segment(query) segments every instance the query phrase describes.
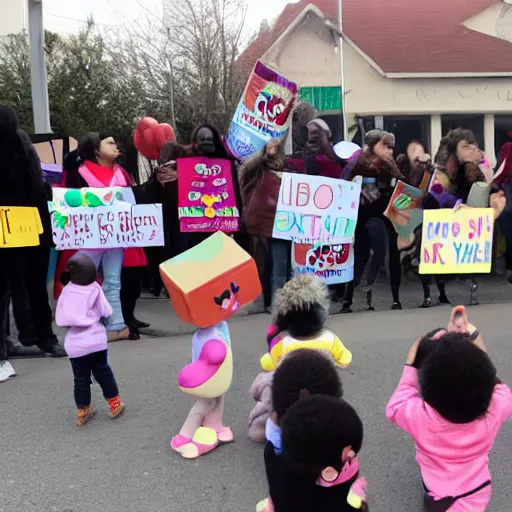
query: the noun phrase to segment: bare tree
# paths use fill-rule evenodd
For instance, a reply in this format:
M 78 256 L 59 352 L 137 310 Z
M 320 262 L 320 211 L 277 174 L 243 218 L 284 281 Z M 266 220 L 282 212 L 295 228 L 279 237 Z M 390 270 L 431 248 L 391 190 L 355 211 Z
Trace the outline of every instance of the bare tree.
M 244 86 L 236 79 L 235 64 L 240 52 L 246 13 L 246 0 L 163 0 L 163 16 L 146 9 L 136 24 L 130 23 L 123 38 L 124 69 L 126 80 L 136 80 L 145 87 L 148 115 L 153 115 L 173 123 L 182 140 L 186 140 L 197 123 L 208 122 L 217 125 L 221 130 L 226 130 Z

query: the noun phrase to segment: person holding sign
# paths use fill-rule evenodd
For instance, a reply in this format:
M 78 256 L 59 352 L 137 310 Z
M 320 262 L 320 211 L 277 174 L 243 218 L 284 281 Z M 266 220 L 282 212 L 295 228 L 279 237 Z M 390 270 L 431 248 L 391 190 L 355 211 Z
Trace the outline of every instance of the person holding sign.
M 26 347 L 35 345 L 44 352 L 56 357 L 65 357 L 66 353 L 54 334 L 52 326 L 52 313 L 49 303 L 47 289 L 47 276 L 52 242 L 50 217 L 46 203 L 51 197 L 51 188 L 44 181 L 38 156 L 27 134 L 19 129 L 17 116 L 9 106 L 0 106 L 0 206 L 37 208 L 39 218 L 38 222 L 42 228 L 42 232 L 37 238 L 38 245 L 27 247 L 4 247 L 0 249 L 0 301 L 1 307 L 0 318 L 4 321 L 7 317 L 9 305 L 9 293 L 12 299 L 13 310 L 21 344 Z M 9 347 L 7 338 L 2 336 L 0 340 L 0 361 L 5 360 L 11 351 L 17 350 L 15 355 L 25 355 L 15 347 Z M 5 209 L 4 214 L 9 215 Z M 8 221 L 8 216 L 4 220 Z
M 402 272 L 400 257 L 397 244 L 397 235 L 390 221 L 383 216 L 392 194 L 397 180 L 405 180 L 393 159 L 393 150 L 395 143 L 395 138 L 393 134 L 380 130 L 372 130 L 366 134 L 366 145 L 361 154 L 343 171 L 342 178 L 351 181 L 359 175 L 363 181 L 354 249 L 355 263 L 354 271 L 355 275 L 353 285 L 348 287 L 343 306 L 343 312 L 350 312 L 352 303 L 353 287 L 359 284 L 372 250 L 373 256 L 368 273 L 366 287 L 367 310 L 374 310 L 372 302 L 372 287 L 376 280 L 380 269 L 383 265 L 388 251 L 389 255 L 391 289 L 393 298 L 392 309 L 396 310 L 403 309 L 398 296 L 401 282 Z

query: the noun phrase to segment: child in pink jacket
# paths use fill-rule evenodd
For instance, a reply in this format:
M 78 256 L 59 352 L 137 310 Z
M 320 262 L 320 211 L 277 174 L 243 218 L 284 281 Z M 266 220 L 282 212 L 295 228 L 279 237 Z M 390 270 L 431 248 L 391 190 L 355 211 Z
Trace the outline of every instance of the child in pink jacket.
M 107 350 L 107 334 L 105 326 L 101 322 L 101 318 L 108 318 L 112 313 L 112 309 L 105 296 L 101 287 L 96 281 L 96 267 L 91 258 L 84 253 L 76 253 L 68 262 L 70 282 L 64 288 L 57 304 L 56 315 L 56 325 L 69 328 L 65 338 L 64 346 L 69 358 L 74 376 L 74 394 L 77 407 L 77 426 L 83 426 L 94 414 L 94 408 L 91 402 L 91 374 L 101 387 L 105 398 L 108 402 L 112 418 L 117 418 L 124 410 L 124 405 L 120 399 L 116 381 L 108 361 Z
M 425 491 L 425 511 L 484 512 L 490 501 L 492 492 L 488 456 L 501 425 L 512 415 L 512 391 L 497 379 L 495 367 L 486 353 L 482 338 L 477 331 L 471 335 L 456 328 L 452 317 L 450 332 L 444 329 L 439 329 L 416 341 L 410 351 L 401 379 L 386 408 L 387 419 L 398 425 L 414 439 L 416 447 L 416 459 L 420 467 Z

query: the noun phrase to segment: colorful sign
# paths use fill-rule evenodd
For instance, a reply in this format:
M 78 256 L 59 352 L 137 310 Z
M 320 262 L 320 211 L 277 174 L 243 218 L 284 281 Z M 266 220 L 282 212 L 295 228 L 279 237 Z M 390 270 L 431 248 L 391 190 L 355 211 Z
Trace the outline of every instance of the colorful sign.
M 0 248 L 6 248 L 36 246 L 40 245 L 39 235 L 43 233 L 43 228 L 38 209 L 34 207 L 14 207 L 0 206 Z
M 310 244 L 320 241 L 326 244 L 337 244 L 352 243 L 357 222 L 361 184 L 347 181 L 317 176 L 287 173 L 283 173 L 273 230 L 273 238 L 292 240 L 297 243 Z
M 353 244 L 348 244 L 332 245 L 319 243 L 311 244 L 301 244 L 293 243 L 292 248 L 292 267 L 294 275 L 305 274 L 314 274 L 328 285 L 344 283 L 352 281 L 354 277 L 354 261 Z
M 456 210 L 451 209 L 433 210 L 424 211 L 421 253 L 420 274 L 482 274 L 491 272 L 494 222 L 493 208 L 463 208 Z
M 137 205 L 131 187 L 108 187 L 104 188 L 87 188 L 77 189 L 53 188 L 53 199 L 48 205 L 52 220 L 52 234 L 57 250 L 76 249 L 99 249 L 160 246 L 164 246 L 164 235 L 162 209 L 162 204 Z
M 230 126 L 227 138 L 227 144 L 231 152 L 237 157 L 242 159 L 263 148 L 269 140 L 283 137 L 287 134 L 291 119 L 291 114 L 297 97 L 298 89 L 297 84 L 288 80 L 258 61 L 249 79 Z
M 224 159 L 214 159 L 202 157 L 186 158 L 177 160 L 178 172 L 178 210 L 180 221 L 180 228 L 182 232 L 214 232 L 218 231 L 229 232 L 238 231 L 240 214 L 236 205 L 232 174 L 232 163 Z
M 423 210 L 421 206 L 423 196 L 423 192 L 418 188 L 413 187 L 399 180 L 394 191 L 384 215 L 388 217 L 398 235 L 404 239 L 408 240 L 413 232 L 423 221 Z

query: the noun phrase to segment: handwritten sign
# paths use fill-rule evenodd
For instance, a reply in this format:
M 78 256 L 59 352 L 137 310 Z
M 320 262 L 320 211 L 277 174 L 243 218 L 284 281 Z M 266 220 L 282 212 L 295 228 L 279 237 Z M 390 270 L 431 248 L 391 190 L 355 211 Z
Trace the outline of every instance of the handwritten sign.
M 353 245 L 349 244 L 331 245 L 319 243 L 311 244 L 301 244 L 293 243 L 292 248 L 292 267 L 294 275 L 305 274 L 314 274 L 328 285 L 344 283 L 352 281 L 354 277 L 354 260 Z
M 40 242 L 39 235 L 43 233 L 43 228 L 38 209 L 33 207 L 10 207 L 0 206 L 0 248 L 38 246 Z
M 424 211 L 420 269 L 420 274 L 463 274 L 490 273 L 492 264 L 492 253 L 494 222 L 494 214 L 492 208 L 463 208 L 456 211 L 450 209 Z
M 134 205 L 126 203 L 110 206 L 103 206 L 94 208 L 80 207 L 69 209 L 64 216 L 62 210 L 54 211 L 50 208 L 52 216 L 52 231 L 57 250 L 78 249 L 100 249 L 138 247 L 163 246 L 164 242 L 162 208 L 162 204 Z
M 232 174 L 232 165 L 230 161 L 223 159 L 214 159 L 202 157 L 177 159 L 178 171 L 178 210 L 180 221 L 180 228 L 182 232 L 214 232 L 218 231 L 229 232 L 238 231 L 240 214 L 236 205 Z
M 52 188 L 52 204 L 69 208 L 82 207 L 88 207 L 92 208 L 100 206 L 109 206 L 119 202 L 126 202 L 132 205 L 136 203 L 133 191 L 131 187 L 109 187 L 99 188 L 87 187 L 79 189 L 75 189 L 60 187 Z
M 411 186 L 399 180 L 384 214 L 391 222 L 395 230 L 400 237 L 408 240 L 415 229 L 422 223 L 423 217 L 423 210 L 421 207 L 422 200 L 424 195 L 422 190 Z
M 227 137 L 227 144 L 231 152 L 237 157 L 242 159 L 263 148 L 269 140 L 283 137 L 288 133 L 291 117 L 298 91 L 297 84 L 287 79 L 258 61 L 249 79 L 230 126 Z
M 273 238 L 292 240 L 297 243 L 310 244 L 319 241 L 330 244 L 352 243 L 357 222 L 361 184 L 317 176 L 313 176 L 283 173 L 273 231 Z

